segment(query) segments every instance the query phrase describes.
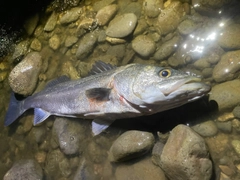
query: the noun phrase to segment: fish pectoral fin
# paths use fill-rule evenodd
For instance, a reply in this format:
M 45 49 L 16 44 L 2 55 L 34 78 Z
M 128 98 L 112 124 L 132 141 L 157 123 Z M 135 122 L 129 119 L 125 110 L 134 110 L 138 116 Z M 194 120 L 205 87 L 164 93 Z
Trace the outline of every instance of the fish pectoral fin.
M 98 119 L 94 119 L 92 122 L 92 132 L 94 136 L 98 135 L 99 134 L 109 127 L 111 123 L 115 120 L 110 120 Z
M 92 88 L 90 89 L 89 89 L 85 91 L 85 95 L 90 99 L 98 101 L 108 101 L 110 100 L 110 96 L 109 98 L 111 91 L 111 89 L 109 88 Z
M 36 125 L 42 122 L 46 119 L 51 115 L 50 113 L 40 108 L 34 108 L 34 120 L 33 124 Z

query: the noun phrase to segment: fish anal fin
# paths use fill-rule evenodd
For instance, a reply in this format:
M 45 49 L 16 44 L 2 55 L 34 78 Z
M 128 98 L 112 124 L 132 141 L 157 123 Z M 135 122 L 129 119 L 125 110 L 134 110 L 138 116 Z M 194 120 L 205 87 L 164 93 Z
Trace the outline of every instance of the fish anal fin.
M 112 124 L 114 120 L 110 120 L 98 119 L 94 119 L 92 122 L 92 132 L 94 136 L 98 135 L 99 134 L 109 127 L 110 125 L 111 124 Z
M 54 79 L 47 83 L 48 84 L 44 87 L 47 88 L 52 87 L 58 84 L 69 81 L 70 79 L 68 76 L 64 75 L 59 77 L 55 79 Z
M 100 61 L 96 61 L 92 66 L 92 69 L 90 70 L 89 75 L 93 75 L 101 73 L 107 71 L 111 70 L 116 68 L 117 67 L 112 65 L 108 63 L 105 63 L 105 62 L 98 60 Z
M 34 108 L 34 120 L 33 124 L 36 125 L 42 122 L 48 118 L 51 114 L 48 112 L 40 108 Z
M 109 96 L 110 96 L 111 89 L 107 88 L 91 88 L 93 89 L 89 89 L 85 91 L 85 95 L 90 99 L 98 101 L 106 101 L 110 100 Z

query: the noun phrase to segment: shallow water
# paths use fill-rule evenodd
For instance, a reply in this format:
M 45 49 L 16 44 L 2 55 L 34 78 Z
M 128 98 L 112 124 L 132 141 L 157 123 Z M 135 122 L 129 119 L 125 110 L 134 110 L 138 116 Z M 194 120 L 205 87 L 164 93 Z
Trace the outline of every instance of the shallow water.
M 76 19 L 69 22 L 64 22 L 60 19 L 69 12 L 55 12 L 57 19 L 52 30 L 44 30 L 53 11 L 49 7 L 44 14 L 38 14 L 37 19 L 33 17 L 30 24 L 36 24 L 30 35 L 22 37 L 22 41 L 15 46 L 21 49 L 1 59 L 0 64 L 0 116 L 1 121 L 0 126 L 1 130 L 0 135 L 0 175 L 1 179 L 16 161 L 24 159 L 36 159 L 43 169 L 44 179 L 124 179 L 123 175 L 116 170 L 125 163 L 109 163 L 108 156 L 110 147 L 120 134 L 128 130 L 138 130 L 152 132 L 157 141 L 160 137 L 159 132 L 166 134 L 178 124 L 184 124 L 195 127 L 207 143 L 215 171 L 212 179 L 226 178 L 227 179 L 240 179 L 240 159 L 239 138 L 240 126 L 237 107 L 240 90 L 232 84 L 224 84 L 239 78 L 240 62 L 240 39 L 240 15 L 235 12 L 240 4 L 232 0 L 231 3 L 211 5 L 192 3 L 181 3 L 181 8 L 169 12 L 176 18 L 169 17 L 168 21 L 172 21 L 168 28 L 164 29 L 161 25 L 157 25 L 157 16 L 153 18 L 143 8 L 148 1 L 111 1 L 103 0 L 100 4 L 96 1 L 87 1 L 76 3 L 80 14 Z M 12 69 L 29 51 L 39 51 L 43 58 L 42 68 L 39 75 L 35 92 L 40 91 L 50 79 L 63 75 L 68 75 L 71 79 L 75 79 L 87 76 L 92 64 L 98 60 L 118 66 L 133 63 L 140 63 L 153 64 L 161 66 L 168 66 L 203 76 L 203 81 L 214 87 L 223 83 L 222 91 L 231 93 L 227 95 L 216 93 L 212 100 L 207 96 L 199 100 L 174 109 L 151 116 L 120 120 L 116 121 L 104 132 L 98 136 L 93 137 L 91 133 L 91 120 L 66 118 L 69 122 L 56 125 L 55 121 L 65 121 L 54 116 L 49 117 L 46 121 L 36 127 L 32 127 L 33 111 L 29 110 L 16 122 L 8 127 L 4 127 L 3 122 L 8 105 L 11 91 L 7 77 Z M 117 14 L 135 13 L 138 20 L 138 25 L 127 37 L 105 41 L 105 30 L 110 25 L 99 26 L 95 18 L 97 11 L 110 3 L 117 4 Z M 144 35 L 151 39 L 156 47 L 149 55 L 141 55 L 133 49 L 131 44 L 138 35 Z M 70 150 L 59 146 L 58 137 L 69 139 L 68 143 L 72 142 L 77 144 L 77 152 L 67 156 L 65 152 Z M 92 36 L 98 40 L 85 49 L 86 53 L 78 53 L 79 45 L 84 45 L 93 40 Z M 207 126 L 201 128 L 195 126 L 210 120 L 217 129 L 213 130 Z M 150 151 L 135 161 L 151 158 Z M 54 131 L 62 126 L 64 130 L 61 136 Z M 166 10 L 170 1 L 160 7 Z M 228 98 L 233 102 L 224 102 Z M 127 163 L 134 164 L 135 160 Z M 226 54 L 236 52 L 236 54 Z M 232 93 L 232 89 L 237 91 Z M 233 99 L 228 97 L 232 95 Z

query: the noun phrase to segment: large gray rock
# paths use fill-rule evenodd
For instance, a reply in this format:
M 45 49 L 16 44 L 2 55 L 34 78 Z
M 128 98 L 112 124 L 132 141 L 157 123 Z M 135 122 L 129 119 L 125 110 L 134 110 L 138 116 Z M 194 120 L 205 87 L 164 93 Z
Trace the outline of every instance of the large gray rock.
M 130 162 L 130 163 L 123 164 L 117 167 L 116 170 L 115 176 L 116 180 L 128 180 L 126 179 L 133 180 L 166 180 L 165 174 L 164 173 L 160 167 L 154 165 L 149 158 L 145 158 L 144 160 L 139 161 L 135 163 Z
M 5 175 L 3 179 L 6 180 L 24 180 L 28 179 L 35 180 L 39 180 L 43 179 L 43 173 L 40 165 L 34 160 L 21 160 L 17 162 L 12 166 L 12 167 Z
M 116 4 L 111 4 L 113 5 L 109 5 L 104 7 L 98 11 L 96 15 L 97 23 L 101 26 L 103 26 L 107 24 L 113 17 L 116 14 L 118 7 Z
M 213 77 L 216 82 L 221 82 L 234 79 L 238 74 L 237 72 L 240 70 L 240 50 L 236 50 L 238 51 L 230 51 L 224 54 L 221 58 L 221 59 L 215 67 L 214 66 L 213 73 Z
M 168 140 L 163 149 L 161 153 L 160 166 L 164 171 L 170 180 L 210 180 L 212 173 L 212 163 L 209 158 L 209 153 L 207 147 L 203 138 L 187 126 L 183 125 L 179 125 L 172 130 Z
M 131 13 L 127 13 L 125 14 L 119 15 L 114 18 L 109 24 L 108 28 L 106 30 L 106 35 L 111 37 L 118 38 L 122 38 L 127 36 L 132 33 L 136 26 L 137 22 L 137 16 L 135 14 Z
M 66 24 L 76 21 L 80 16 L 82 12 L 82 9 L 78 7 L 74 7 L 76 8 L 73 8 L 69 10 L 68 10 L 63 14 L 59 20 L 61 24 Z
M 94 33 L 88 33 L 90 34 L 86 34 L 81 40 L 79 44 L 79 46 L 76 53 L 76 57 L 79 59 L 83 59 L 86 58 L 93 49 L 97 41 L 97 35 Z
M 211 91 L 209 98 L 209 100 L 213 100 L 217 102 L 219 111 L 222 111 L 231 109 L 238 105 L 240 101 L 240 81 L 239 79 L 235 79 L 237 80 L 234 80 L 222 83 L 214 86 Z
M 9 84 L 12 89 L 15 93 L 21 94 L 27 96 L 27 95 L 31 95 L 36 87 L 37 81 L 38 81 L 38 77 L 40 72 L 42 63 L 42 59 L 41 55 L 37 52 L 32 52 L 28 54 L 27 55 L 16 67 L 15 65 L 14 69 L 10 72 L 9 79 Z
M 131 130 L 133 131 L 128 131 L 124 133 L 116 140 L 115 141 L 111 147 L 109 153 L 109 158 L 111 162 L 115 162 L 124 161 L 135 158 L 141 156 L 146 153 L 153 147 L 154 143 L 154 138 L 153 134 L 148 132 L 139 131 Z
M 223 29 L 223 31 L 222 35 L 218 37 L 218 41 L 219 45 L 223 48 L 230 49 L 240 49 L 240 38 L 239 34 L 240 24 L 232 24 Z
M 58 18 L 58 14 L 55 12 L 53 12 L 48 19 L 44 27 L 45 32 L 46 31 L 50 31 L 54 30 L 55 27 L 57 23 Z
M 61 149 L 64 154 L 69 155 L 77 154 L 82 149 L 80 148 L 86 136 L 85 133 L 85 128 L 79 123 L 74 120 L 68 120 L 67 118 L 63 118 L 57 117 L 55 121 L 54 122 L 53 129 L 53 133 L 56 133 L 58 141 L 59 144 Z

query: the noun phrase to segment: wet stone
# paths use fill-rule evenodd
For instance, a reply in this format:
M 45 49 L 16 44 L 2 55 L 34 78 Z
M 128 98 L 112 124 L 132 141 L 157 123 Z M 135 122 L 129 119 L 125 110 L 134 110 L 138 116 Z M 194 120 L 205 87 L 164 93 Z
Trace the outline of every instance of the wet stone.
M 234 79 L 238 74 L 237 72 L 240 70 L 240 50 L 236 50 L 238 51 L 231 51 L 224 54 L 221 59 L 215 67 L 214 66 L 213 73 L 213 77 L 216 82 L 221 82 Z
M 168 57 L 172 54 L 173 54 L 176 49 L 177 46 L 175 45 L 179 44 L 179 42 L 180 38 L 176 36 L 174 37 L 168 41 L 167 41 L 160 46 L 155 53 L 153 58 L 156 60 L 163 60 Z
M 32 34 L 34 31 L 36 27 L 39 20 L 39 16 L 40 15 L 36 14 L 32 16 L 27 20 L 25 21 L 24 26 L 25 29 L 28 35 L 32 35 Z
M 36 51 L 40 51 L 42 47 L 41 42 L 36 38 L 34 38 L 30 45 L 30 47 L 31 49 Z
M 238 140 L 232 140 L 231 143 L 235 151 L 239 156 L 240 154 L 240 141 Z
M 37 179 L 35 180 L 39 179 L 39 180 L 43 179 L 43 173 L 40 165 L 34 160 L 21 160 L 16 162 L 15 162 L 11 169 L 6 173 L 3 179 L 6 180 L 11 180 L 16 179 L 20 180 L 33 179 L 31 180 Z
M 113 17 L 116 14 L 118 7 L 116 4 L 111 4 L 113 5 L 109 5 L 104 7 L 98 11 L 96 15 L 97 23 L 101 26 L 103 26 L 107 24 Z
M 216 122 L 217 128 L 223 132 L 226 133 L 231 133 L 232 131 L 232 122 L 230 121 L 226 121 L 228 122 Z
M 11 62 L 12 61 L 16 60 L 19 61 L 19 57 L 20 58 L 25 55 L 26 55 L 26 54 L 28 50 L 28 46 L 29 48 L 30 42 L 27 40 L 23 40 L 25 41 L 22 41 L 16 45 L 14 52 L 11 58 Z
M 187 35 L 191 33 L 196 30 L 197 26 L 195 22 L 194 21 L 190 19 L 187 19 L 185 20 L 179 24 L 178 29 L 179 32 L 183 35 Z
M 184 13 L 182 5 L 179 1 L 174 1 L 164 9 L 161 12 L 158 17 L 158 19 L 157 23 L 154 23 L 154 25 L 160 34 L 166 35 L 167 34 L 175 30 L 181 21 L 184 14 Z
M 19 64 L 18 63 L 10 73 L 9 78 L 9 84 L 14 92 L 19 94 L 26 95 L 31 95 L 36 87 L 37 82 L 38 80 L 38 76 L 40 72 L 42 63 L 42 59 L 41 55 L 37 52 L 32 52 L 28 54 L 27 55 Z
M 231 49 L 240 49 L 240 38 L 239 34 L 240 24 L 230 24 L 230 25 L 225 28 L 224 28 L 222 33 L 218 38 L 218 43 L 222 48 Z
M 209 100 L 213 100 L 218 103 L 218 108 L 220 112 L 226 110 L 231 109 L 239 104 L 240 100 L 240 80 L 236 79 L 236 80 L 226 82 L 213 86 L 209 97 Z
M 44 27 L 44 31 L 53 31 L 57 23 L 58 18 L 58 14 L 54 11 L 51 15 L 47 21 L 47 22 Z
M 66 24 L 76 21 L 80 16 L 82 12 L 82 8 L 81 8 L 75 7 L 77 8 L 73 8 L 67 11 L 61 16 L 59 20 L 61 24 Z
M 91 162 L 96 163 L 101 163 L 106 160 L 107 156 L 106 149 L 103 148 L 105 147 L 98 145 L 98 144 L 94 142 L 90 142 L 87 147 L 86 151 L 84 152 L 87 154 L 88 160 L 89 158 Z
M 202 70 L 200 69 L 210 68 L 211 64 L 208 62 L 206 58 L 202 58 L 194 62 L 194 64 L 193 64 L 195 68 L 199 69 Z
M 164 180 L 168 179 L 166 178 L 164 173 L 159 166 L 156 166 L 151 162 L 150 158 L 146 158 L 142 160 L 134 163 L 135 162 L 131 162 L 119 165 L 116 169 L 116 171 L 115 176 L 116 180 L 123 180 L 127 179 L 132 180 L 136 179 L 137 180 Z
M 80 41 L 79 46 L 76 53 L 76 57 L 79 59 L 83 59 L 87 57 L 90 52 L 92 52 L 93 49 L 97 41 L 97 35 L 94 33 L 89 33 L 85 35 Z
M 147 57 L 154 53 L 156 48 L 155 42 L 149 37 L 145 35 L 140 35 L 136 37 L 132 42 L 132 46 L 133 50 L 139 54 L 144 57 Z
M 124 133 L 119 137 L 115 140 L 110 149 L 109 154 L 109 160 L 112 162 L 117 162 L 129 160 L 141 156 L 149 151 L 153 146 L 155 140 L 153 134 L 148 132 L 139 131 L 131 130 L 133 131 L 128 131 Z
M 107 6 L 113 3 L 114 2 L 116 1 L 114 0 L 99 0 L 101 1 L 96 1 L 93 5 L 93 9 L 96 11 L 98 11 L 106 6 Z
M 169 178 L 169 179 L 180 180 L 200 180 L 198 179 L 206 180 L 210 180 L 212 173 L 212 163 L 209 158 L 209 153 L 207 147 L 203 138 L 187 126 L 182 125 L 178 125 L 172 130 L 170 135 L 161 153 L 160 167 L 161 167 Z
M 57 50 L 60 46 L 61 42 L 60 41 L 60 37 L 59 36 L 55 34 L 55 35 L 52 36 L 49 40 L 49 45 L 53 50 Z
M 240 106 L 236 106 L 233 110 L 233 113 L 234 117 L 235 117 L 240 119 Z
M 218 132 L 217 126 L 216 125 L 214 121 L 208 121 L 192 126 L 191 128 L 199 134 L 204 137 L 208 137 L 216 135 Z
M 125 37 L 132 33 L 135 27 L 136 27 L 137 21 L 137 16 L 135 14 L 131 13 L 127 13 L 125 14 L 119 15 L 114 18 L 109 24 L 109 25 L 106 30 L 106 35 L 112 37 L 116 38 L 120 38 Z
M 57 135 L 58 141 L 61 149 L 64 154 L 69 155 L 78 154 L 82 149 L 83 151 L 84 147 L 82 144 L 85 138 L 85 129 L 81 124 L 76 121 L 72 120 L 67 120 L 69 119 L 57 117 L 55 121 L 54 122 L 53 129 L 53 133 L 55 132 Z
M 150 18 L 154 18 L 158 16 L 161 11 L 162 8 L 163 10 L 163 1 L 161 0 L 144 0 L 143 3 L 143 9 L 145 14 Z
M 68 47 L 72 46 L 74 44 L 78 41 L 78 38 L 74 36 L 68 36 L 65 41 L 65 46 Z

